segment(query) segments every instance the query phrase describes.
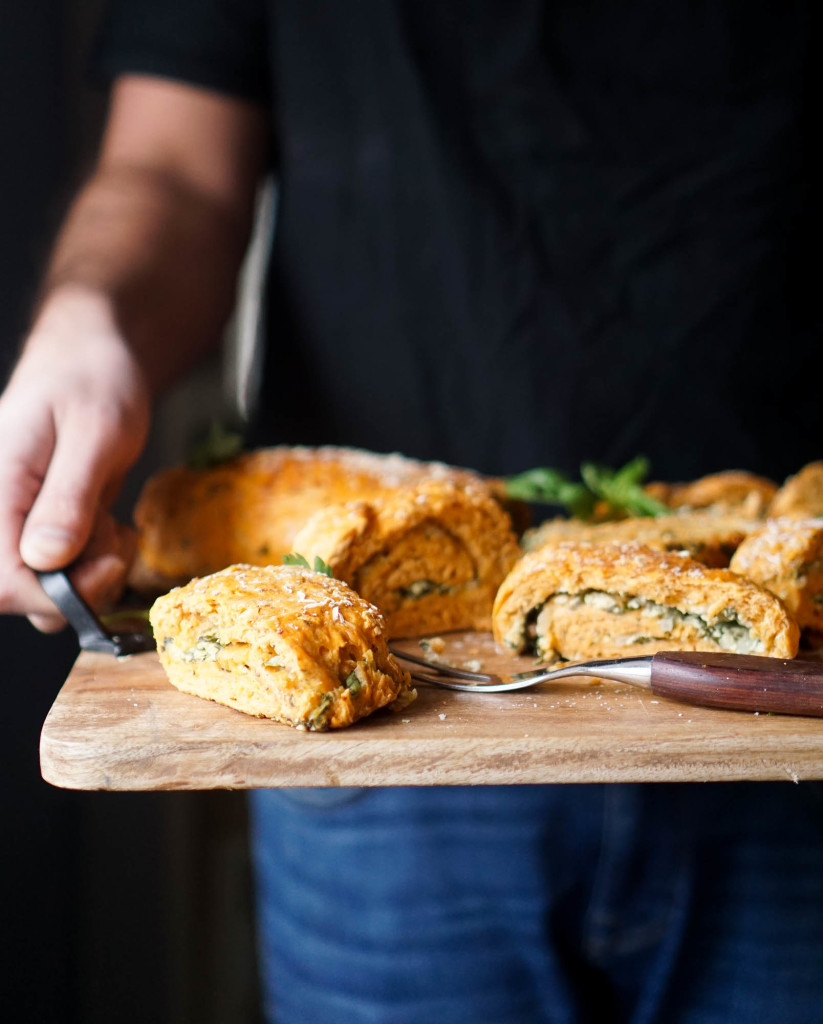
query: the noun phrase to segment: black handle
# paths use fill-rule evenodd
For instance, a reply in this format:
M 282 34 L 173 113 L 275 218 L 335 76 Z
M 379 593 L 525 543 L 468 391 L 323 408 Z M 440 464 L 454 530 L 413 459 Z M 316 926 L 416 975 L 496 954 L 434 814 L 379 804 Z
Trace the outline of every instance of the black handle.
M 823 662 L 775 659 L 755 656 L 690 652 L 666 652 L 653 655 L 651 667 L 651 689 L 656 695 L 700 706 L 807 716 L 823 717 Z
M 156 649 L 154 640 L 146 634 L 138 632 L 115 634 L 110 633 L 74 587 L 64 570 L 51 571 L 35 571 L 41 586 L 76 631 L 81 649 L 120 656 Z

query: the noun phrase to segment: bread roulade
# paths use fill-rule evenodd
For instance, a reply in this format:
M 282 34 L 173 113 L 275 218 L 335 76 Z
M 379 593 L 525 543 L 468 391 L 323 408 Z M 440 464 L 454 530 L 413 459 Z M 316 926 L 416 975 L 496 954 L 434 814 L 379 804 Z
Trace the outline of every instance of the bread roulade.
M 729 470 L 708 475 L 686 483 L 665 483 L 653 482 L 645 486 L 647 492 L 673 509 L 681 511 L 703 510 L 710 513 L 727 515 L 731 514 L 757 519 L 762 519 L 777 490 L 777 485 L 767 478 L 742 470 Z
M 823 631 L 823 519 L 794 519 L 790 517 L 768 520 L 761 528 L 746 539 L 736 551 L 730 566 L 733 571 L 759 584 L 781 598 L 802 629 Z
M 384 455 L 354 449 L 331 447 L 311 448 L 283 446 L 252 451 L 213 467 L 198 470 L 179 465 L 160 471 L 147 481 L 135 506 L 134 518 L 138 533 L 138 556 L 131 584 L 143 592 L 159 591 L 237 563 L 260 565 L 277 564 L 293 549 L 294 536 L 312 514 L 332 503 L 379 498 L 399 488 L 430 479 L 471 483 L 480 488 L 488 485 L 480 475 L 440 463 L 416 461 L 397 454 Z M 496 484 L 488 481 L 490 493 Z
M 813 518 L 823 516 L 823 460 L 807 464 L 797 473 L 787 479 L 774 496 L 767 513 L 769 518 L 793 517 L 798 518 Z
M 155 600 L 150 612 L 160 660 L 172 684 L 184 692 L 215 701 L 251 715 L 269 718 L 305 730 L 323 730 L 347 725 L 398 699 L 406 704 L 414 695 L 409 676 L 389 652 L 384 619 L 378 611 L 341 581 L 297 566 L 259 567 L 236 565 L 206 577 L 196 579 Z
M 598 543 L 613 542 L 638 542 L 657 550 L 681 552 L 710 567 L 728 567 L 731 558 L 740 543 L 762 524 L 758 521 L 739 516 L 716 515 L 696 512 L 691 514 L 628 518 L 623 520 L 593 524 L 575 520 L 552 519 L 524 533 L 522 544 L 526 551 L 536 550 L 545 544 L 564 539 Z
M 647 654 L 670 650 L 721 651 L 791 658 L 798 652 L 799 628 L 779 598 L 760 586 L 725 569 L 710 569 L 685 556 L 653 550 L 638 544 L 595 544 L 559 542 L 523 556 L 507 577 L 496 596 L 493 615 L 495 641 L 518 652 L 530 651 L 547 660 L 558 658 L 577 660 Z
M 519 548 L 507 514 L 485 490 L 444 481 L 429 481 L 416 487 L 400 489 L 381 500 L 328 507 L 314 516 L 294 539 L 294 550 L 311 561 L 319 556 L 337 577 L 349 583 L 362 597 L 378 606 L 385 615 L 391 637 L 411 636 L 462 629 L 490 629 L 492 604 L 498 587 L 518 556 Z

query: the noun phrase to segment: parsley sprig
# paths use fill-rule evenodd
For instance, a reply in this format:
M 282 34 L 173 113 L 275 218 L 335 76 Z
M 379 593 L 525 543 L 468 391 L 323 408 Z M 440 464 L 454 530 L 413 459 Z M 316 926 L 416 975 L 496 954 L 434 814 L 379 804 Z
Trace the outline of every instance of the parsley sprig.
M 670 513 L 669 507 L 647 493 L 643 486 L 650 467 L 648 459 L 638 456 L 619 469 L 614 470 L 593 462 L 584 462 L 580 468 L 580 480 L 574 480 L 557 469 L 537 468 L 505 479 L 506 495 L 512 499 L 564 507 L 573 518 L 591 519 L 599 502 L 605 502 L 611 515 L 654 516 Z

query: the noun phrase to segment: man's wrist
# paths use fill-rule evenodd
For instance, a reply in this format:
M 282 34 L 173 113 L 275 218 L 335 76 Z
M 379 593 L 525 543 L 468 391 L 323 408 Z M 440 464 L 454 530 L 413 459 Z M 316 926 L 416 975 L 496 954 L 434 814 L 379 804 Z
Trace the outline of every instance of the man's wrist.
M 90 331 L 96 334 L 119 334 L 115 312 L 115 305 L 111 296 L 102 291 L 83 284 L 73 283 L 63 283 L 53 287 L 49 287 L 39 301 L 30 333 L 30 338 L 46 335 L 57 334 L 63 335 L 67 332 Z

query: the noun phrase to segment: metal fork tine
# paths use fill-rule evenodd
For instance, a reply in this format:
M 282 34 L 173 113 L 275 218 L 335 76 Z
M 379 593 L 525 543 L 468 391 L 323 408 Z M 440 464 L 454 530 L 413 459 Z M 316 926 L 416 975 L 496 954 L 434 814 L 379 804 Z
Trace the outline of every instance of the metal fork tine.
M 437 669 L 438 675 L 430 675 L 420 672 L 411 672 L 412 678 L 433 685 L 455 690 L 495 693 L 508 692 L 529 688 L 544 682 L 574 676 L 585 676 L 608 679 L 649 688 L 651 684 L 651 670 L 652 656 L 642 656 L 634 658 L 607 659 L 585 662 L 568 663 L 552 668 L 544 668 L 516 674 L 507 680 L 497 676 L 452 669 L 447 666 L 431 666 L 420 659 L 414 659 L 420 664 Z M 459 682 L 461 678 L 470 682 Z
M 421 672 L 411 672 L 412 680 L 447 689 L 468 692 L 488 693 L 503 692 L 508 692 L 512 690 L 527 688 L 531 683 L 521 682 L 517 683 L 507 682 L 498 676 L 487 676 L 488 682 L 484 680 L 476 680 L 472 682 L 460 681 L 452 676 L 440 675 L 431 675 Z
M 450 677 L 481 683 L 498 683 L 503 682 L 499 676 L 485 673 L 471 671 L 447 665 L 441 665 L 401 650 L 390 645 L 390 651 L 399 659 L 405 660 L 415 665 L 421 666 L 430 672 L 434 672 L 437 676 Z

